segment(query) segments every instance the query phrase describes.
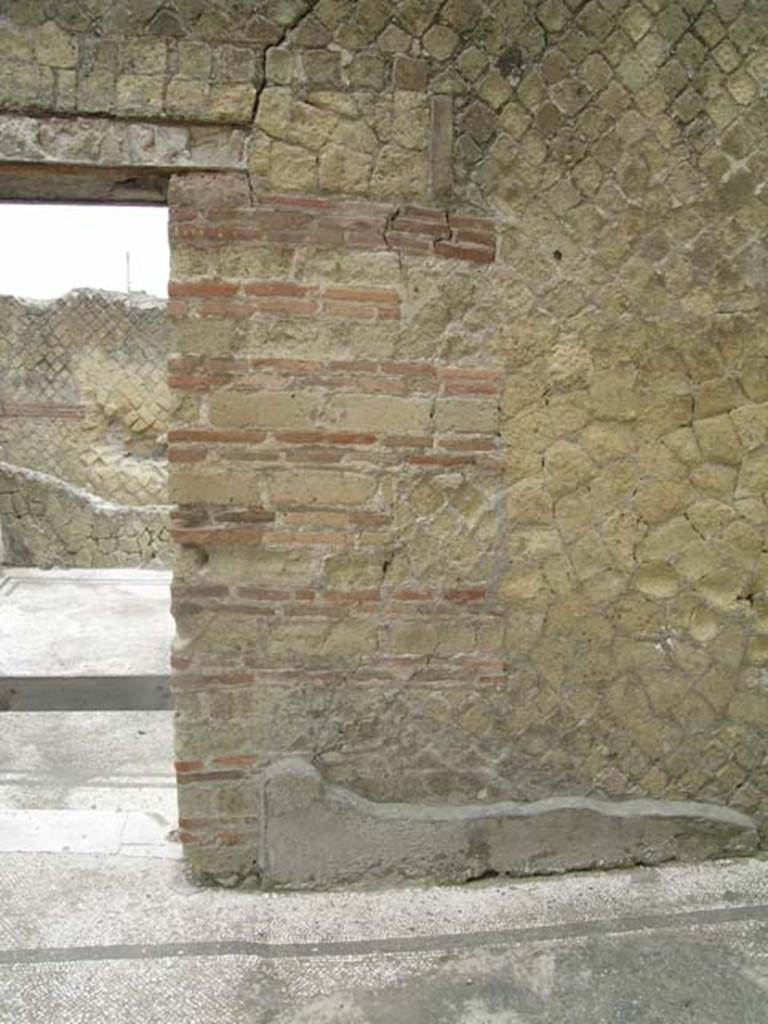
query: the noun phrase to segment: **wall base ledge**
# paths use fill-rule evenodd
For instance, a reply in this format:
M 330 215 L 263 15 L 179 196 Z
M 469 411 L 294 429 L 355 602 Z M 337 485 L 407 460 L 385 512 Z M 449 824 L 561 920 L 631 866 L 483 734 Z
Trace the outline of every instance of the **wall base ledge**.
M 294 757 L 273 764 L 262 776 L 262 817 L 257 850 L 204 846 L 187 848 L 188 863 L 195 878 L 206 883 L 230 885 L 245 884 L 271 889 L 319 889 L 392 885 L 417 882 L 452 884 L 499 876 L 517 877 L 657 864 L 670 861 L 697 861 L 754 854 L 760 844 L 756 822 L 740 812 L 713 804 L 643 799 L 619 802 L 580 797 L 556 797 L 529 803 L 506 802 L 483 805 L 420 805 L 372 802 L 345 788 L 326 783 L 312 764 Z

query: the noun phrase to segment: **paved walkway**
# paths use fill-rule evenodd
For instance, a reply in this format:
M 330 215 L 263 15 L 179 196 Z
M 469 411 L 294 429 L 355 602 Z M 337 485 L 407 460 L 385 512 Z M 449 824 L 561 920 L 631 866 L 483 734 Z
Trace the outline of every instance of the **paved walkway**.
M 768 862 L 757 860 L 520 881 L 495 881 L 447 889 L 407 889 L 383 893 L 277 894 L 200 890 L 187 882 L 173 837 L 174 799 L 171 772 L 171 718 L 168 712 L 132 712 L 9 714 L 0 718 L 0 1024 L 403 1024 L 768 1024 Z
M 24 713 L 0 713 L 0 1024 L 497 1024 L 768 1024 L 768 861 L 758 859 L 521 881 L 494 880 L 456 888 L 313 894 L 269 894 L 197 889 L 186 880 L 176 838 L 170 711 L 99 711 Z M 70 631 L 58 645 L 45 640 L 59 667 L 104 669 Z M 96 645 L 115 604 L 103 588 L 87 632 Z M 47 664 L 27 636 L 15 646 L 37 675 Z M 72 629 L 77 618 L 72 607 L 41 621 L 50 635 L 56 615 Z M 7 656 L 15 641 L 3 615 L 0 642 Z M 119 605 L 135 587 L 118 578 Z M 27 629 L 18 603 L 14 628 Z
M 168 673 L 174 626 L 170 611 L 170 573 L 165 571 L 83 569 L 65 570 L 10 569 L 0 568 L 0 710 L 22 711 L 115 710 L 150 710 L 171 708 Z
M 149 570 L 91 570 L 87 569 L 49 570 L 0 568 L 0 676 L 110 676 L 168 674 L 173 622 L 170 613 L 170 572 Z

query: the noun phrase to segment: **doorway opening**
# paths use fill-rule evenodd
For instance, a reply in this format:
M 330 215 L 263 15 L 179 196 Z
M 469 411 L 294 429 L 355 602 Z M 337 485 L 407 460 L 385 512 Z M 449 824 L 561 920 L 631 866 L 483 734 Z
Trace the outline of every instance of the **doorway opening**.
M 172 771 L 173 728 L 169 689 L 170 655 L 173 633 L 170 600 L 166 434 L 175 408 L 165 380 L 170 334 L 166 312 L 169 262 L 166 207 L 17 203 L 0 204 L 0 701 L 4 742 L 0 759 L 0 850 L 20 852 L 67 852 L 177 858 L 175 782 Z
M 166 436 L 174 405 L 165 380 L 170 335 L 166 313 L 168 268 L 167 211 L 164 206 L 18 203 L 0 204 L 0 528 L 0 706 L 9 710 L 157 708 L 169 706 L 168 677 L 171 639 Z

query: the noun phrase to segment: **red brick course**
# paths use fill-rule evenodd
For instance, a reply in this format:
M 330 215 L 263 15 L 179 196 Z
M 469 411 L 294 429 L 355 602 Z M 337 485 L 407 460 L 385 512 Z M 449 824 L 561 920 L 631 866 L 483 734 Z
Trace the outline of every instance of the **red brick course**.
M 244 241 L 271 244 L 392 251 L 485 264 L 495 262 L 497 245 L 495 222 L 490 218 L 455 214 L 442 209 L 408 206 L 401 208 L 387 204 L 274 195 L 261 195 L 254 206 L 215 207 L 206 211 L 190 207 L 181 207 L 174 210 L 171 223 L 171 236 L 174 241 L 199 245 Z

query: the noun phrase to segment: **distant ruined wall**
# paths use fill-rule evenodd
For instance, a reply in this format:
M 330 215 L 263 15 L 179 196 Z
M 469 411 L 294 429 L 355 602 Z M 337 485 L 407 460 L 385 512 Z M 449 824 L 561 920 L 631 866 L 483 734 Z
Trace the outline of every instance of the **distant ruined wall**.
M 246 6 L 222 0 L 48 6 L 17 0 L 0 37 L 0 191 L 6 196 L 74 193 L 169 202 L 171 219 L 173 351 L 168 382 L 178 402 L 169 434 L 170 494 L 174 502 L 177 748 L 182 835 L 193 870 L 217 880 L 267 876 L 270 802 L 261 797 L 272 766 L 286 755 L 312 762 L 324 780 L 376 801 L 462 803 L 558 796 L 708 801 L 768 822 L 768 299 L 765 270 L 768 20 L 763 0 L 264 0 Z
M 58 299 L 43 302 L 0 296 L 0 459 L 54 475 L 101 498 L 124 504 L 161 504 L 167 501 L 167 428 L 176 400 L 171 398 L 165 377 L 170 340 L 164 300 L 78 289 Z
M 96 567 L 102 568 L 163 567 L 169 563 L 168 508 L 152 506 L 120 506 L 93 497 L 89 492 L 71 486 L 51 476 L 0 462 L 0 563 L 20 567 L 55 568 Z

